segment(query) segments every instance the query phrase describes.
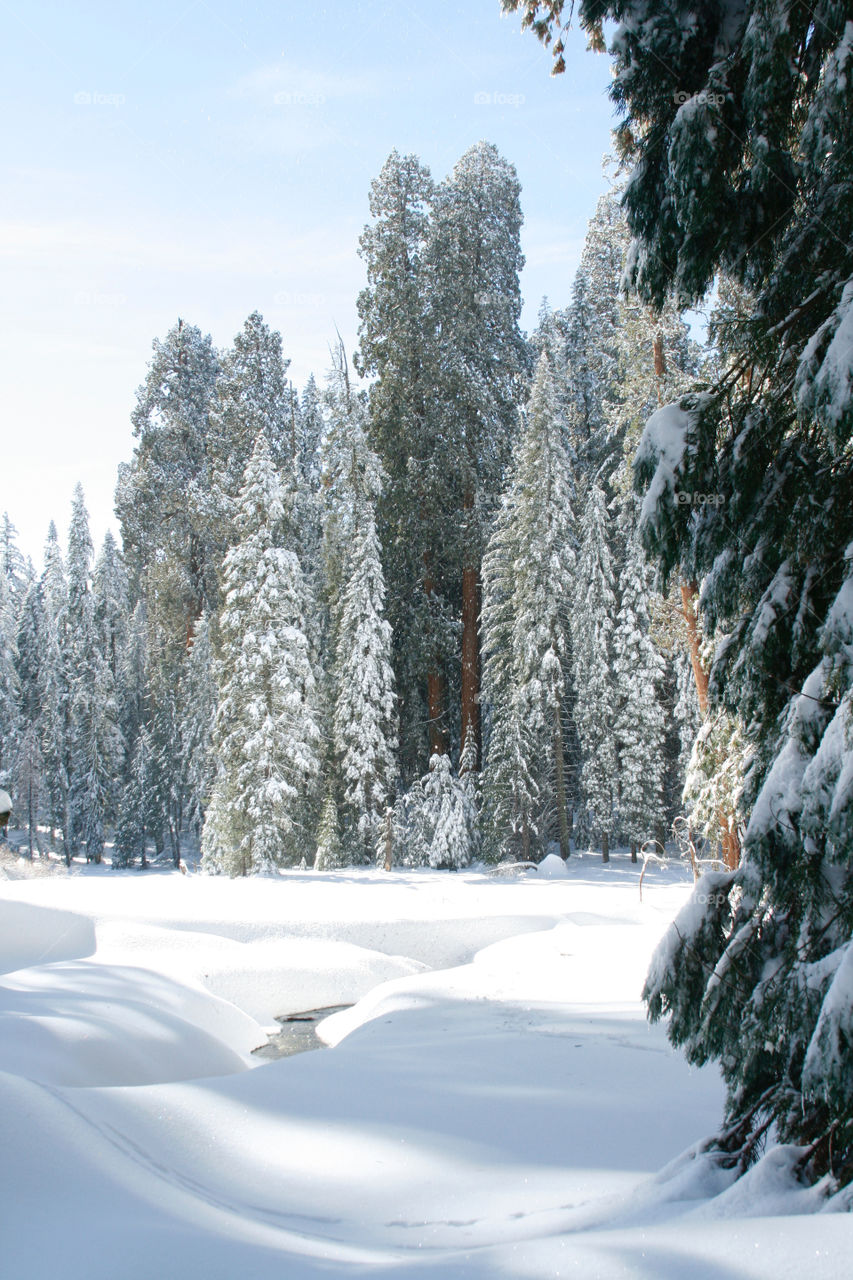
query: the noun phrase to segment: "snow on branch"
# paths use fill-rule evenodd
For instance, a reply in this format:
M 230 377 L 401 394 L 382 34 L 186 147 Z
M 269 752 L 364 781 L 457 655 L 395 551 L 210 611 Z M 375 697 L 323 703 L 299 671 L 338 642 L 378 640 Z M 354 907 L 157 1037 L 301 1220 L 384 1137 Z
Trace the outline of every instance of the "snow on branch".
M 837 453 L 843 450 L 853 430 L 853 277 L 844 286 L 840 302 L 832 314 L 813 335 L 804 349 L 797 369 L 796 386 L 797 405 L 801 414 L 811 413 L 823 427 L 830 444 Z

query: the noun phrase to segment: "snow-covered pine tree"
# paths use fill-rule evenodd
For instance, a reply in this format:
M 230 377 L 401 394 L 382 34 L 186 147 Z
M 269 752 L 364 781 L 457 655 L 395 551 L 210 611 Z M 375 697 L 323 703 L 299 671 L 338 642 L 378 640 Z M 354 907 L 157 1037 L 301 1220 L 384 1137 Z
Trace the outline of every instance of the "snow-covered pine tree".
M 136 734 L 122 792 L 113 852 L 112 865 L 116 870 L 137 864 L 142 870 L 148 866 L 147 841 L 149 834 L 153 834 L 157 823 L 152 774 L 152 756 L 151 739 L 146 727 L 143 723 Z
M 212 736 L 217 773 L 202 835 L 203 865 L 208 871 L 240 875 L 296 864 L 315 851 L 312 841 L 321 764 L 321 733 L 315 712 L 316 682 L 306 630 L 310 604 L 298 556 L 284 544 L 295 540 L 293 487 L 288 491 L 280 480 L 264 436 L 260 436 L 248 465 L 238 503 L 237 528 L 239 540 L 226 556 L 224 576 L 225 601 L 220 620 L 219 703 Z
M 20 696 L 20 729 L 14 766 L 14 794 L 20 813 L 20 820 L 27 822 L 29 857 L 33 857 L 35 847 L 41 848 L 38 832 L 38 821 L 43 792 L 43 771 L 42 744 L 45 710 L 42 701 L 43 673 L 48 641 L 42 586 L 41 582 L 35 581 L 30 584 L 23 601 L 17 636 L 17 671 Z
M 609 519 L 604 491 L 594 481 L 589 488 L 582 516 L 580 546 L 571 619 L 575 679 L 577 690 L 575 716 L 582 752 L 581 786 L 585 828 L 600 844 L 603 862 L 609 860 L 610 840 L 617 827 L 618 759 L 615 731 L 617 693 L 614 669 L 613 638 L 616 607 L 614 572 L 608 538 Z
M 571 441 L 582 472 L 591 476 L 609 461 L 608 470 L 612 469 L 614 445 L 610 429 L 610 416 L 615 405 L 621 402 L 622 367 L 620 333 L 623 318 L 620 282 L 624 252 L 628 236 L 624 218 L 612 191 L 601 196 L 588 226 L 580 263 L 573 282 L 572 300 L 562 319 L 565 336 L 564 350 L 571 411 L 568 420 Z
M 322 448 L 325 431 L 325 421 L 322 396 L 312 373 L 306 382 L 302 396 L 298 421 L 297 463 L 302 485 L 310 491 L 317 492 L 320 488 L 322 480 Z
M 0 522 L 0 560 L 4 567 L 6 586 L 15 616 L 19 618 L 23 607 L 24 599 L 35 576 L 31 562 L 25 558 L 17 543 L 18 532 L 8 513 L 4 513 Z
M 394 639 L 394 665 L 400 704 L 400 768 L 408 781 L 427 770 L 430 751 L 447 749 L 446 693 L 447 667 L 455 643 L 435 528 L 444 515 L 442 466 L 436 456 L 436 398 L 438 354 L 430 313 L 430 275 L 426 261 L 426 248 L 435 189 L 431 176 L 415 155 L 403 156 L 393 150 L 370 189 L 370 212 L 374 220 L 363 232 L 359 248 L 366 265 L 368 285 L 358 298 L 360 349 L 356 362 L 360 373 L 376 375 L 370 389 L 370 442 L 383 464 L 387 480 L 377 501 L 377 524 L 381 534 L 388 595 L 387 606 Z
M 335 752 L 342 783 L 345 843 L 351 844 L 356 861 L 372 861 L 379 830 L 393 792 L 397 769 L 397 712 L 391 656 L 391 628 L 384 616 L 385 587 L 372 504 L 366 497 L 356 510 L 356 524 L 336 630 L 336 649 L 334 730 Z
M 625 201 L 635 243 L 628 276 L 644 300 L 660 306 L 673 289 L 679 304 L 692 305 L 722 271 L 750 291 L 755 302 L 743 323 L 723 323 L 724 374 L 714 384 L 659 410 L 648 422 L 637 460 L 637 480 L 646 491 L 643 538 L 664 572 L 701 584 L 701 607 L 715 649 L 709 691 L 712 704 L 742 718 L 753 754 L 743 794 L 748 820 L 741 864 L 709 882 L 707 876 L 656 958 L 645 987 L 652 1017 L 670 1013 L 670 1035 L 697 1062 L 718 1058 L 729 1089 L 721 1158 L 746 1169 L 770 1124 L 781 1141 L 797 1144 L 799 1171 L 853 1181 L 853 982 L 853 900 L 851 751 L 853 524 L 849 451 L 853 422 L 853 245 L 849 232 L 853 210 L 853 27 L 847 5 L 791 6 L 780 0 L 748 0 L 738 7 L 697 5 L 665 21 L 651 0 L 615 3 L 581 0 L 579 19 L 601 46 L 609 18 L 621 23 L 613 38 L 614 96 L 623 113 L 619 135 L 632 170 Z M 547 37 L 560 21 L 560 0 L 504 0 Z
M 58 826 L 62 830 L 65 864 L 70 864 L 72 854 L 70 805 L 71 691 L 71 676 L 66 634 L 68 587 L 56 526 L 51 522 L 44 552 L 44 568 L 40 579 L 45 616 L 45 640 L 40 676 L 43 729 L 41 743 L 48 796 L 48 814 L 52 836 Z
M 421 780 L 419 810 L 416 820 L 421 828 L 420 840 L 428 851 L 428 862 L 432 868 L 455 870 L 468 865 L 471 861 L 476 845 L 477 816 L 472 804 L 470 792 L 464 781 L 454 774 L 448 753 L 431 756 L 429 774 Z
M 108 530 L 105 535 L 101 550 L 95 566 L 92 584 L 92 594 L 95 628 L 100 649 L 115 680 L 118 680 L 123 662 L 127 633 L 129 606 L 127 577 L 122 556 L 112 533 Z
M 287 377 L 290 361 L 283 356 L 281 334 L 269 328 L 258 311 L 249 314 L 232 347 L 222 354 L 215 395 L 211 403 L 209 450 L 213 460 L 212 484 L 220 521 L 228 532 L 223 548 L 233 541 L 233 523 L 237 498 L 241 488 L 245 469 L 259 434 L 263 433 L 276 465 L 292 467 L 299 448 L 298 405 L 294 391 Z
M 381 497 L 386 478 L 381 463 L 369 440 L 368 406 L 365 392 L 358 388 L 352 376 L 343 344 L 339 342 L 332 354 L 333 360 L 323 398 L 327 416 L 322 452 L 323 490 L 323 579 L 325 600 L 330 612 L 331 635 L 326 643 L 331 666 L 334 662 L 335 645 L 334 632 L 340 613 L 340 601 L 347 575 L 348 562 L 360 515 L 365 505 L 374 506 Z
M 119 714 L 114 675 L 104 651 L 96 622 L 91 576 L 93 549 L 82 488 L 78 483 L 74 494 L 68 544 L 68 598 L 65 613 L 65 636 L 70 673 L 70 806 L 72 851 L 81 840 L 85 846 L 87 859 L 101 862 L 107 825 L 114 813 L 115 785 L 122 768 L 124 746 L 119 727 Z M 112 576 L 105 568 L 103 579 Z
M 17 668 L 17 639 L 19 610 L 11 551 L 12 541 L 10 537 L 0 542 L 0 768 L 5 774 L 12 768 L 17 751 L 18 738 L 21 727 L 19 720 L 19 696 L 20 692 Z
M 650 622 L 648 610 L 649 574 L 644 554 L 636 535 L 633 500 L 629 500 L 623 516 L 629 531 L 618 589 L 620 606 L 613 638 L 614 676 L 618 701 L 614 725 L 618 756 L 618 802 L 620 827 L 631 848 L 632 860 L 636 861 L 638 846 L 653 838 L 658 838 L 664 827 L 663 787 L 665 767 L 664 749 L 665 743 L 664 711 L 659 697 L 665 664 L 650 636 Z
M 472 732 L 480 752 L 480 695 L 479 604 L 482 559 L 491 519 L 502 491 L 516 431 L 518 408 L 530 378 L 530 350 L 519 328 L 521 305 L 519 273 L 524 263 L 520 245 L 520 187 L 515 169 L 491 144 L 482 141 L 469 148 L 437 190 L 426 252 L 429 274 L 429 317 L 432 331 L 439 335 L 433 454 L 442 482 L 441 503 L 445 524 L 441 543 L 449 577 L 460 600 L 460 751 Z
M 318 608 L 319 631 L 318 652 L 325 661 L 326 617 L 323 610 L 327 595 L 324 577 L 323 532 L 324 499 L 323 478 L 323 459 L 326 424 L 323 399 L 312 373 L 307 380 L 297 416 L 297 451 L 296 462 L 300 561 Z
M 150 836 L 162 847 L 162 818 L 156 791 L 152 741 L 149 727 L 150 695 L 148 672 L 148 652 L 149 644 L 146 605 L 138 599 L 128 620 L 119 681 L 120 724 L 126 745 L 125 765 L 119 799 L 112 865 L 118 868 L 135 864 L 137 860 L 142 868 L 147 867 L 147 840 Z
M 181 730 L 183 780 L 185 795 L 184 819 L 188 828 L 200 838 L 204 823 L 205 809 L 211 795 L 215 773 L 215 762 L 212 751 L 212 735 L 217 703 L 217 696 L 210 619 L 203 613 L 196 627 L 193 643 L 187 655 L 183 673 L 180 702 L 183 712 Z
M 214 456 L 211 447 L 210 417 L 219 369 L 218 359 L 209 336 L 203 336 L 198 328 L 179 320 L 162 341 L 153 342 L 154 354 L 131 417 L 137 442 L 131 463 L 120 465 L 115 506 L 120 521 L 124 551 L 135 590 L 146 597 L 151 624 L 163 634 L 163 662 L 176 664 L 203 608 L 218 608 L 219 593 L 218 577 L 224 545 L 219 506 L 213 499 Z M 177 672 L 171 671 L 163 677 L 174 684 Z
M 339 831 L 338 810 L 333 786 L 327 785 L 325 797 L 318 830 L 317 847 L 313 866 L 315 870 L 332 870 L 342 865 L 343 853 Z
M 541 856 L 554 834 L 559 838 L 563 857 L 569 856 L 569 836 L 565 733 L 567 668 L 570 646 L 568 615 L 574 587 L 576 536 L 573 511 L 574 493 L 570 463 L 549 354 L 544 351 L 539 359 L 509 481 L 483 563 L 484 595 L 483 619 L 484 691 L 492 721 L 483 787 L 493 857 L 520 843 L 521 857 L 531 858 L 531 843 Z

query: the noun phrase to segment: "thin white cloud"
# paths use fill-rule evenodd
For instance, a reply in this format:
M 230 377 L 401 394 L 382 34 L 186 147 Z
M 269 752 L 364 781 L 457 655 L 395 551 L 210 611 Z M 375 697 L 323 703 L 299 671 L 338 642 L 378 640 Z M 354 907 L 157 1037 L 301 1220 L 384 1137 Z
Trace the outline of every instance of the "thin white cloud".
M 236 99 L 245 99 L 274 106 L 321 106 L 331 101 L 356 98 L 365 99 L 374 97 L 387 91 L 386 76 L 363 74 L 331 73 L 325 70 L 310 68 L 283 60 L 276 63 L 260 67 L 234 81 L 227 89 L 227 96 Z

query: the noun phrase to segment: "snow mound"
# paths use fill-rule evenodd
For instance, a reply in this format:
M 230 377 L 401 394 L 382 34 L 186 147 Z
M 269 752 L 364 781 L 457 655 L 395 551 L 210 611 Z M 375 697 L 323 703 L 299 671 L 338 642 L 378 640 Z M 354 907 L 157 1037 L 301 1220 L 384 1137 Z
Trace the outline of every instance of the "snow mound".
M 818 1212 L 824 1205 L 832 1186 L 830 1179 L 825 1178 L 813 1185 L 804 1186 L 798 1176 L 798 1166 L 806 1152 L 805 1148 L 792 1145 L 780 1145 L 770 1148 L 758 1162 L 724 1191 L 691 1212 L 691 1219 L 778 1217 Z
M 0 1070 L 46 1084 L 78 1087 L 142 1085 L 228 1074 L 247 1070 L 250 1050 L 264 1042 L 264 1033 L 256 1023 L 225 1002 L 144 969 L 79 961 L 32 968 L 6 976 L 0 990 Z
M 264 938 L 246 943 L 214 934 L 113 922 L 98 927 L 98 960 L 118 962 L 136 954 L 149 966 L 181 983 L 192 982 L 213 995 L 235 1006 L 261 1025 L 271 1025 L 278 1016 L 335 1004 L 354 1003 L 376 985 L 393 978 L 421 972 L 425 965 L 402 956 L 392 956 L 347 942 L 311 937 Z
M 569 874 L 565 862 L 558 854 L 548 854 L 538 865 L 537 874 L 540 878 L 547 879 L 569 879 Z
M 0 972 L 5 973 L 48 961 L 71 960 L 93 954 L 96 944 L 95 931 L 91 920 L 82 915 L 61 909 L 2 899 L 0 903 Z

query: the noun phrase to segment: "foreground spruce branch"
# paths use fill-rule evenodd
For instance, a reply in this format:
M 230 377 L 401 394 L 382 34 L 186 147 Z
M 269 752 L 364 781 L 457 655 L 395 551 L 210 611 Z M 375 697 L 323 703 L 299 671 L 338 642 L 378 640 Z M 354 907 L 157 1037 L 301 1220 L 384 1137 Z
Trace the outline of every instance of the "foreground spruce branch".
M 652 1019 L 670 1014 L 670 1035 L 695 1062 L 719 1059 L 729 1088 L 727 1128 L 719 1144 L 743 1168 L 754 1158 L 771 1123 L 782 1140 L 801 1144 L 803 1170 L 853 1180 L 853 593 L 853 243 L 853 25 L 843 4 L 722 6 L 584 1 L 577 8 L 578 21 L 599 48 L 606 21 L 619 23 L 611 44 L 615 73 L 612 95 L 623 116 L 617 133 L 630 176 L 623 200 L 635 239 L 625 278 L 643 300 L 659 308 L 671 294 L 680 306 L 693 304 L 718 279 L 719 301 L 714 328 L 723 364 L 706 385 L 651 417 L 636 457 L 636 481 L 645 496 L 641 534 L 663 577 L 701 582 L 701 612 L 715 649 L 708 690 L 712 705 L 742 720 L 750 757 L 742 802 L 749 817 L 739 869 L 703 879 L 659 951 L 645 987 Z M 504 0 L 552 49 L 560 73 L 570 10 L 559 1 Z

